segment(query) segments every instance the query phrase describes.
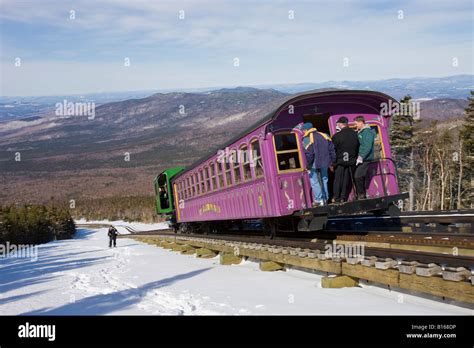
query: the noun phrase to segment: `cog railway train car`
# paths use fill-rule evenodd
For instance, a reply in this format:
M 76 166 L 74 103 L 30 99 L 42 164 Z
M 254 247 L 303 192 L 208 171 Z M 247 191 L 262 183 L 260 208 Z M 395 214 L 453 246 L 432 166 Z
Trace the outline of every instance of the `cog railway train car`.
M 408 195 L 399 192 L 396 168 L 391 155 L 388 129 L 391 115 L 389 107 L 399 103 L 386 94 L 372 91 L 339 90 L 320 92 L 306 92 L 289 98 L 273 111 L 241 134 L 220 147 L 212 150 L 205 156 L 187 168 L 177 167 L 163 171 L 155 178 L 156 208 L 158 214 L 170 214 L 175 231 L 180 233 L 201 232 L 211 233 L 253 220 L 262 221 L 268 234 L 273 237 L 277 231 L 316 231 L 324 229 L 328 218 L 334 216 L 367 213 L 381 214 L 398 212 L 397 203 Z M 336 134 L 336 120 L 343 115 L 349 119 L 349 126 L 353 127 L 355 117 L 363 115 L 366 122 L 376 133 L 375 146 L 375 159 L 370 164 L 368 177 L 366 181 L 368 199 L 356 200 L 354 187 L 347 203 L 331 204 L 313 208 L 310 183 L 302 141 L 304 132 L 301 128 L 302 122 L 311 122 L 318 131 L 331 135 Z

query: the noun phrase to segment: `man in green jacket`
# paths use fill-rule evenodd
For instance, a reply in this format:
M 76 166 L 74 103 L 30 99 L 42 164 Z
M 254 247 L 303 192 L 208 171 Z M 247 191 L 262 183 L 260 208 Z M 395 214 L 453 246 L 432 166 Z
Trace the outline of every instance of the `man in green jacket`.
M 365 185 L 368 172 L 369 162 L 374 159 L 374 148 L 375 132 L 366 124 L 363 116 L 359 116 L 355 118 L 356 128 L 358 132 L 359 148 L 358 157 L 356 163 L 356 169 L 354 177 L 357 194 L 357 199 L 366 199 L 366 189 Z

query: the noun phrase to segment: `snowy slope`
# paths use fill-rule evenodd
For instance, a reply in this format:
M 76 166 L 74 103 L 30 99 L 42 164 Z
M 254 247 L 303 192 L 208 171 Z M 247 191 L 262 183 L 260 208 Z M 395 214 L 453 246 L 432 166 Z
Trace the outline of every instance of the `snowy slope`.
M 80 228 L 75 239 L 58 241 L 39 246 L 38 260 L 20 259 L 0 259 L 0 314 L 66 315 L 107 314 L 300 314 L 388 314 L 413 314 L 424 315 L 447 314 L 473 314 L 469 309 L 370 286 L 358 288 L 332 289 L 320 288 L 320 276 L 295 270 L 284 272 L 267 273 L 259 271 L 257 263 L 247 262 L 233 266 L 220 266 L 218 259 L 202 259 L 183 255 L 128 239 L 119 239 L 117 249 L 108 249 L 106 228 L 92 230 Z

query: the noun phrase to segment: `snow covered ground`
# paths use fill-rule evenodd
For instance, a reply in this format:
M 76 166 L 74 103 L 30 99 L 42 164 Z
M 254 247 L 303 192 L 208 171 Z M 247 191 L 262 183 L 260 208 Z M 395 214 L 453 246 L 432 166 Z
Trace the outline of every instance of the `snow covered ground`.
M 38 246 L 38 260 L 12 258 L 0 259 L 0 314 L 64 315 L 145 314 L 168 314 L 173 315 L 188 314 L 310 314 L 323 315 L 346 314 L 384 314 L 388 315 L 407 314 L 427 315 L 446 314 L 473 314 L 469 309 L 371 286 L 339 289 L 324 289 L 320 287 L 320 276 L 296 270 L 269 273 L 259 271 L 257 263 L 246 261 L 240 265 L 221 266 L 218 259 L 200 259 L 190 255 L 183 255 L 129 239 L 118 239 L 118 248 L 108 249 L 106 228 L 96 229 L 79 229 L 75 239 L 58 241 Z

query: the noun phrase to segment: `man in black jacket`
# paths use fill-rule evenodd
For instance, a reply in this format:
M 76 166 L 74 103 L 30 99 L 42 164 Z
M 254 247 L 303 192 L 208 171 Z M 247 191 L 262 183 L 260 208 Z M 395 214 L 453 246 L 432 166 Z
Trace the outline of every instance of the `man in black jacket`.
M 344 116 L 337 119 L 337 126 L 341 130 L 333 136 L 332 140 L 335 147 L 336 155 L 336 160 L 335 177 L 333 189 L 333 198 L 336 203 L 346 202 L 348 199 L 352 184 L 358 152 L 359 144 L 357 133 L 348 126 L 348 119 Z
M 108 231 L 109 241 L 109 248 L 116 247 L 116 241 L 118 233 L 117 229 L 115 228 L 116 227 L 110 226 Z

